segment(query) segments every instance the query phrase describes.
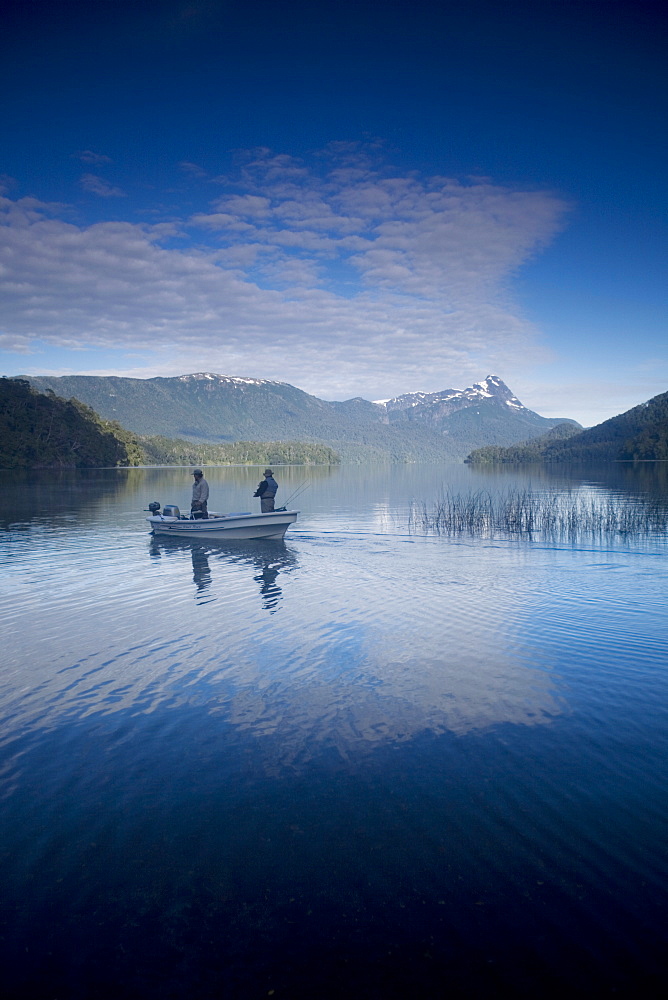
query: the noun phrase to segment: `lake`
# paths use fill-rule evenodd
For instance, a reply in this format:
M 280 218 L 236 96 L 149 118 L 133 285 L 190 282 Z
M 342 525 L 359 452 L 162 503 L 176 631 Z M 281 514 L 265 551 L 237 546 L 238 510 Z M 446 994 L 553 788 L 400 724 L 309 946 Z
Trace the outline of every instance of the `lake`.
M 82 998 L 529 997 L 565 991 L 578 995 L 658 995 L 666 980 L 668 700 L 667 546 L 665 532 L 513 533 L 498 531 L 435 533 L 411 521 L 411 510 L 450 495 L 523 490 L 668 509 L 666 464 L 593 470 L 394 466 L 275 469 L 281 504 L 304 483 L 299 519 L 282 542 L 199 543 L 149 535 L 144 510 L 152 499 L 189 509 L 190 469 L 155 469 L 0 473 L 1 614 L 4 652 L 0 674 L 0 847 L 3 868 L 0 933 L 4 993 L 10 997 Z M 207 469 L 211 510 L 252 511 L 261 469 Z

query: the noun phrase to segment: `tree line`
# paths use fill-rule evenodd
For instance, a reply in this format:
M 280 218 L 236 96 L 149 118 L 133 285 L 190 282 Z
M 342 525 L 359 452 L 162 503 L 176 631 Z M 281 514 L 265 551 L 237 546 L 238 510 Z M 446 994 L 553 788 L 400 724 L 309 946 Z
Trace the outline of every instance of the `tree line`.
M 319 443 L 299 442 L 266 442 L 244 441 L 215 444 L 137 435 L 125 429 L 117 422 L 102 418 L 92 409 L 75 398 L 64 400 L 49 390 L 45 393 L 36 392 L 25 379 L 2 377 L 0 381 L 0 468 L 89 468 L 149 465 L 234 464 L 338 464 L 341 457 L 332 449 Z
M 339 454 L 326 445 L 318 443 L 287 441 L 270 442 L 240 441 L 221 444 L 194 442 L 178 439 L 170 439 L 158 436 L 141 436 L 140 441 L 145 457 L 143 464 L 164 465 L 211 465 L 232 464 L 236 465 L 287 464 L 338 464 L 341 460 Z

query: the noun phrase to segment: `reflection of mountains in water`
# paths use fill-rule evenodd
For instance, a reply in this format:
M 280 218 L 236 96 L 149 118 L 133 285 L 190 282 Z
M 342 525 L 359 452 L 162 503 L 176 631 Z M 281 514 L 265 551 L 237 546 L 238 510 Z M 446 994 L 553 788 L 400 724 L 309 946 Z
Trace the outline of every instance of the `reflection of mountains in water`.
M 101 511 L 128 495 L 132 495 L 141 485 L 144 470 L 137 469 L 102 469 L 31 470 L 21 469 L 8 471 L 0 470 L 0 524 L 19 524 L 33 521 L 75 516 L 78 521 L 90 522 L 100 515 Z
M 639 498 L 654 496 L 665 499 L 668 488 L 668 463 L 656 461 L 640 462 L 612 462 L 601 465 L 558 463 L 539 463 L 484 465 L 476 466 L 475 470 L 478 478 L 500 485 L 516 477 L 518 482 L 544 486 L 548 488 L 577 488 L 584 485 L 590 485 Z
M 258 540 L 221 543 L 206 543 L 175 538 L 151 536 L 150 555 L 155 558 L 172 556 L 178 553 L 191 552 L 193 576 L 198 598 L 208 594 L 212 581 L 211 561 L 218 562 L 223 561 L 229 564 L 248 565 L 255 571 L 253 578 L 259 584 L 264 610 L 275 611 L 282 596 L 282 591 L 276 582 L 280 573 L 298 567 L 297 555 L 286 546 L 283 540 Z

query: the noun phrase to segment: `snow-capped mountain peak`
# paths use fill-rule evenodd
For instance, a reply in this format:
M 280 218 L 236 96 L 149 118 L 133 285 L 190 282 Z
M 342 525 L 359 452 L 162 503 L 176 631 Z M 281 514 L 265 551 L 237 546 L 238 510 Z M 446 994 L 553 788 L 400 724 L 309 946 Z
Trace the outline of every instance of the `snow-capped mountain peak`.
M 385 408 L 387 413 L 410 410 L 415 408 L 437 410 L 441 417 L 446 411 L 451 412 L 468 407 L 489 399 L 493 399 L 503 403 L 515 410 L 522 410 L 526 409 L 501 378 L 495 375 L 488 375 L 484 380 L 462 390 L 448 389 L 433 393 L 417 392 L 409 393 L 387 400 L 375 400 L 376 404 Z

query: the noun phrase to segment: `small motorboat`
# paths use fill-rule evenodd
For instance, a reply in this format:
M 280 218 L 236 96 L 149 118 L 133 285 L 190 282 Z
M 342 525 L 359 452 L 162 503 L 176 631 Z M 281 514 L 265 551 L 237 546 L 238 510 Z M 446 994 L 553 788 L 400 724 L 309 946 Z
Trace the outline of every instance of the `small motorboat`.
M 287 529 L 297 518 L 299 511 L 282 509 L 264 513 L 232 513 L 228 514 L 209 512 L 207 517 L 182 515 L 177 505 L 166 505 L 160 513 L 161 504 L 155 501 L 147 509 L 152 513 L 147 519 L 154 534 L 203 539 L 230 539 L 283 538 Z

